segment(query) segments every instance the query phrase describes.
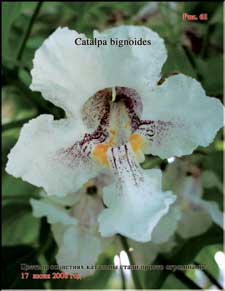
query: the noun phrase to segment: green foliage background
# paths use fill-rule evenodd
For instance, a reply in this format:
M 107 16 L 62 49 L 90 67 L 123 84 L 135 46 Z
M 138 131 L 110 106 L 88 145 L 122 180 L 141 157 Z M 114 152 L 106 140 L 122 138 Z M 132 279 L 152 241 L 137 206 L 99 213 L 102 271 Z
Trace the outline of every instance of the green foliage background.
M 24 289 L 38 288 L 67 289 L 84 289 L 121 288 L 120 278 L 115 276 L 114 272 L 96 272 L 95 275 L 81 281 L 61 280 L 50 281 L 44 280 L 21 280 L 19 263 L 38 264 L 56 264 L 54 256 L 57 248 L 45 219 L 37 219 L 32 216 L 29 198 L 37 197 L 40 189 L 6 174 L 4 170 L 8 153 L 18 139 L 21 126 L 31 118 L 43 113 L 52 113 L 56 119 L 62 118 L 64 114 L 61 109 L 46 101 L 42 98 L 40 93 L 32 92 L 29 88 L 31 81 L 30 72 L 35 51 L 50 34 L 59 26 L 67 26 L 91 37 L 94 29 L 102 30 L 108 27 L 123 24 L 145 25 L 158 32 L 165 40 L 168 51 L 168 59 L 163 68 L 163 77 L 180 72 L 198 79 L 202 84 L 209 96 L 214 96 L 223 101 L 223 14 L 222 3 L 214 2 L 177 3 L 176 10 L 166 2 L 158 4 L 156 11 L 140 17 L 139 11 L 148 3 L 142 2 L 41 2 L 2 2 L 2 37 L 3 43 L 2 78 L 3 82 L 2 95 L 2 190 L 3 223 L 2 227 L 3 235 L 3 288 Z M 166 257 L 158 256 L 155 263 L 166 262 L 172 264 L 187 264 L 195 262 L 202 264 L 207 264 L 209 273 L 212 277 L 205 288 L 218 281 L 218 268 L 214 260 L 214 255 L 218 250 L 222 250 L 223 232 L 214 224 L 209 231 L 200 236 L 185 241 L 178 238 L 179 246 L 175 251 Z M 139 274 L 145 288 L 189 289 L 198 287 L 193 272 L 149 272 Z M 208 148 L 198 148 L 192 156 L 193 162 L 215 172 L 222 182 L 223 178 L 223 152 L 224 146 L 221 130 L 214 141 Z M 209 21 L 200 21 L 194 22 L 182 21 L 182 12 L 193 14 L 208 13 Z M 205 199 L 215 200 L 223 207 L 223 198 L 216 188 L 212 188 L 205 192 Z M 99 264 L 111 264 L 117 248 L 113 248 L 99 258 Z M 143 168 L 150 168 L 163 162 L 153 157 L 147 157 Z

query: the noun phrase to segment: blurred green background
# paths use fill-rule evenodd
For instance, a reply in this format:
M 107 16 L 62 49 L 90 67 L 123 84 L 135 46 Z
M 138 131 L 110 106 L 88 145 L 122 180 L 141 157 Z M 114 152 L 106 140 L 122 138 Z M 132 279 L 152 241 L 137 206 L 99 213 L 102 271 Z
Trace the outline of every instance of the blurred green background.
M 6 174 L 4 170 L 7 159 L 7 154 L 17 141 L 21 126 L 31 118 L 44 113 L 52 113 L 56 120 L 64 116 L 63 111 L 41 97 L 41 94 L 30 90 L 32 61 L 35 51 L 50 34 L 59 26 L 67 26 L 91 37 L 94 29 L 100 30 L 122 24 L 144 25 L 151 28 L 157 32 L 164 38 L 168 51 L 168 58 L 163 68 L 162 76 L 166 77 L 180 72 L 198 79 L 202 84 L 208 96 L 215 96 L 223 102 L 223 10 L 222 3 L 216 2 L 196 2 L 188 3 L 164 2 L 160 3 L 152 2 L 14 2 L 2 2 L 2 49 L 3 53 L 1 74 L 3 82 L 2 95 L 2 191 L 3 223 L 2 227 L 3 259 L 3 288 L 21 289 L 92 289 L 121 288 L 122 282 L 119 273 L 114 271 L 102 272 L 97 272 L 92 276 L 81 281 L 69 280 L 21 280 L 19 263 L 36 264 L 55 264 L 56 245 L 51 235 L 50 228 L 45 219 L 37 219 L 32 216 L 29 198 L 38 197 L 40 189 Z M 203 286 L 197 280 L 195 272 L 145 272 L 140 275 L 144 288 L 189 289 L 198 286 L 207 288 L 217 283 L 219 276 L 219 270 L 214 258 L 215 252 L 222 250 L 223 234 L 219 228 L 214 225 L 207 232 L 200 236 L 185 241 L 179 240 L 179 249 L 168 258 L 169 263 L 187 264 L 195 262 L 202 264 L 207 264 L 209 273 Z M 223 154 L 224 146 L 221 130 L 215 140 L 208 148 L 198 148 L 192 156 L 193 162 L 213 171 L 223 181 Z M 189 22 L 181 20 L 184 12 L 192 14 L 208 13 L 208 21 Z M 222 208 L 224 199 L 215 187 L 204 192 L 205 199 L 216 200 Z M 114 257 L 117 251 L 115 246 L 100 257 L 98 264 L 113 264 Z M 145 169 L 165 162 L 153 157 L 146 157 Z M 127 282 L 127 286 L 133 287 L 132 282 Z M 131 281 L 131 277 L 126 280 Z

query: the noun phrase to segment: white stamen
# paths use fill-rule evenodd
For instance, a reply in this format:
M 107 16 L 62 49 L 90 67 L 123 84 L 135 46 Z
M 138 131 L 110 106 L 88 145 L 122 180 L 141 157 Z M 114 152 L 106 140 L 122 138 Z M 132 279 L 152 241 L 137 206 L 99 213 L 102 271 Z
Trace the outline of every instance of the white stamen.
M 130 265 L 130 262 L 127 254 L 123 249 L 120 253 L 120 260 L 122 265 Z
M 116 91 L 115 87 L 112 87 L 112 102 L 114 102 L 116 98 Z
M 221 251 L 218 251 L 214 256 L 214 258 L 219 268 L 219 281 L 223 288 L 225 288 L 225 274 L 224 276 L 225 272 L 225 253 Z
M 114 266 L 116 266 L 120 267 L 121 263 L 120 265 L 120 257 L 117 255 L 115 255 L 114 258 Z
M 168 163 L 171 163 L 175 161 L 175 157 L 171 157 L 167 159 Z
M 120 256 L 120 265 L 123 266 L 123 270 L 125 275 L 127 279 L 131 278 L 131 270 L 127 268 L 129 267 L 127 266 L 130 266 L 130 262 L 127 254 L 126 251 L 122 250 L 120 253 L 119 258 Z
M 225 266 L 224 268 L 225 264 L 225 255 L 222 251 L 218 251 L 218 253 L 217 251 L 214 257 L 215 260 L 220 269 L 225 271 Z

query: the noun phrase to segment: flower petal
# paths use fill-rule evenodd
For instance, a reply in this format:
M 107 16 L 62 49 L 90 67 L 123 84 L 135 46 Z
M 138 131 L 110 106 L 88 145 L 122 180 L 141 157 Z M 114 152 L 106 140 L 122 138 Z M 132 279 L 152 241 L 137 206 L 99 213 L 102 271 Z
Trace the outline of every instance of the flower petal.
M 102 200 L 99 196 L 96 195 L 92 196 L 85 194 L 77 205 L 75 205 L 72 211 L 72 215 L 78 219 L 79 220 L 79 224 L 85 227 L 91 228 L 97 226 L 97 219 L 98 215 L 104 208 L 104 206 Z
M 133 248 L 132 255 L 134 258 L 135 263 L 138 265 L 148 265 L 153 263 L 157 256 L 159 252 L 159 249 L 157 245 L 151 242 L 143 243 L 131 240 L 128 240 L 128 242 L 129 246 L 132 250 Z
M 61 245 L 63 241 L 64 233 L 68 226 L 65 226 L 65 224 L 59 223 L 53 223 L 55 224 L 51 224 L 51 230 L 53 234 L 55 240 L 58 246 L 60 246 Z
M 67 228 L 64 233 L 64 236 L 59 247 L 58 255 L 57 253 L 56 257 L 57 263 L 62 266 L 83 266 L 83 269 L 72 269 L 62 270 L 66 273 L 77 273 L 84 277 L 94 272 L 94 269 L 87 269 L 87 266 L 91 266 L 96 264 L 98 256 L 103 251 L 102 246 L 101 238 L 81 229 L 72 226 Z
M 181 213 L 178 207 L 177 207 L 173 205 L 169 210 L 167 214 L 162 217 L 158 224 L 154 229 L 152 235 L 152 242 L 156 244 L 158 244 L 166 242 L 174 235 L 178 225 L 178 223 L 181 218 Z
M 144 172 L 135 161 L 135 157 L 129 145 L 124 146 L 119 148 L 115 148 L 108 151 L 108 156 L 115 174 L 116 183 L 106 188 L 103 197 L 105 203 L 108 208 L 104 210 L 99 216 L 100 230 L 102 236 L 110 236 L 114 234 L 119 233 L 137 241 L 144 242 L 150 241 L 153 230 L 162 217 L 168 212 L 170 204 L 172 204 L 175 200 L 175 196 L 170 193 L 172 192 L 162 192 L 160 187 L 161 185 L 161 174 L 160 170 L 152 170 Z
M 224 229 L 223 220 L 223 216 L 224 216 L 223 212 L 219 209 L 218 204 L 216 202 L 206 201 L 202 201 L 201 204 L 208 213 L 213 221 L 215 223 L 221 227 L 223 229 Z
M 188 161 L 179 159 L 180 158 L 176 158 L 174 162 L 167 165 L 165 170 L 163 173 L 162 183 L 163 185 L 163 190 L 172 190 L 174 193 L 179 195 L 180 189 L 182 189 L 183 188 L 184 180 L 186 180 L 186 174 L 189 170 L 189 165 Z
M 182 212 L 182 216 L 180 221 L 178 225 L 178 232 L 183 238 L 187 238 L 196 236 L 201 234 L 208 230 L 212 223 L 211 217 L 206 209 L 202 205 L 203 200 L 201 198 L 203 191 L 202 183 L 200 178 L 195 178 L 191 176 L 184 176 L 184 177 L 180 186 L 179 192 L 177 193 L 179 197 L 176 202 L 180 204 L 180 208 Z M 185 173 L 182 174 L 185 175 Z
M 170 253 L 171 253 L 172 249 L 176 246 L 175 240 L 171 239 L 170 240 L 164 243 L 157 244 L 151 243 L 153 242 L 142 243 L 130 240 L 128 240 L 128 242 L 129 248 L 133 249 L 132 254 L 134 258 L 135 263 L 138 265 L 148 265 L 145 267 L 150 267 L 152 266 L 147 266 L 152 264 L 156 258 L 158 254 L 163 253 L 163 254 Z
M 208 188 L 217 187 L 223 194 L 223 184 L 218 177 L 214 172 L 209 170 L 205 170 L 202 174 L 202 181 L 204 188 Z
M 211 226 L 213 221 L 220 226 L 223 227 L 223 215 L 218 206 L 215 202 L 204 201 L 202 198 L 203 194 L 203 182 L 202 177 L 204 176 L 204 172 L 197 176 L 188 176 L 186 175 L 191 169 L 194 166 L 186 160 L 177 159 L 174 163 L 168 165 L 165 172 L 163 179 L 164 185 L 163 189 L 167 190 L 170 188 L 178 197 L 176 202 L 175 207 L 179 207 L 182 215 L 178 225 L 178 233 L 184 238 L 194 237 L 203 233 Z M 207 173 L 206 177 L 212 176 Z
M 85 36 L 67 28 L 58 28 L 43 44 L 36 52 L 33 62 L 32 79 L 31 89 L 35 91 L 41 91 L 45 99 L 64 109 L 68 115 L 79 116 L 83 105 L 87 99 L 94 95 L 98 91 L 108 87 L 121 86 L 136 88 L 141 91 L 143 86 L 154 87 L 160 76 L 161 68 L 166 58 L 166 51 L 164 42 L 156 33 L 145 27 L 126 26 L 122 26 L 100 33 L 95 31 L 93 36 L 101 40 L 105 39 L 116 38 L 120 39 L 137 38 L 149 39 L 153 43 L 150 45 L 118 47 L 110 44 L 98 47 L 93 45 L 75 45 L 75 39 L 80 38 L 87 40 Z
M 212 221 L 206 210 L 196 206 L 196 207 L 189 208 L 184 211 L 183 211 L 181 220 L 179 222 L 177 231 L 179 235 L 183 238 L 188 238 L 196 236 L 202 234 L 208 230 L 212 224 Z
M 81 122 L 72 120 L 53 120 L 53 116 L 49 115 L 41 115 L 37 118 L 32 120 L 23 126 L 18 142 L 11 151 L 8 157 L 8 161 L 6 171 L 16 177 L 22 177 L 22 179 L 37 186 L 44 188 L 47 193 L 51 195 L 62 196 L 70 192 L 76 192 L 89 179 L 97 175 L 97 170 L 84 153 L 77 147 L 71 147 L 83 137 L 86 130 L 84 126 Z
M 85 100 L 93 95 L 98 89 L 99 81 L 101 84 L 99 69 L 96 47 L 86 46 L 79 46 L 74 44 L 75 38 L 79 37 L 83 39 L 87 39 L 83 34 L 79 34 L 75 31 L 67 28 L 58 28 L 42 45 L 36 52 L 33 62 L 33 68 L 31 72 L 32 76 L 32 83 L 30 88 L 35 91 L 41 91 L 43 97 L 58 106 L 62 108 L 70 115 L 75 116 L 80 115 L 80 109 Z
M 155 87 L 160 77 L 161 68 L 167 58 L 167 54 L 163 39 L 155 32 L 148 28 L 143 26 L 126 26 L 124 25 L 107 30 L 100 33 L 97 31 L 94 32 L 94 37 L 101 40 L 107 40 L 109 45 L 99 47 L 103 71 L 103 75 L 106 81 L 107 87 L 120 86 L 136 89 L 138 93 L 142 92 L 142 88 L 147 86 L 148 89 Z M 111 40 L 115 41 L 134 40 L 139 40 L 140 38 L 151 41 L 151 45 L 127 45 L 120 47 L 117 45 L 110 45 Z
M 57 223 L 61 223 L 66 225 L 77 224 L 77 220 L 74 217 L 70 216 L 68 212 L 63 207 L 56 204 L 48 198 L 43 198 L 45 199 L 38 200 L 34 199 L 30 199 L 30 202 L 32 206 L 33 210 L 33 215 L 36 217 L 41 217 L 46 216 L 48 221 L 48 223 L 52 224 Z
M 67 194 L 67 195 L 63 197 L 57 196 L 48 196 L 44 190 L 40 192 L 40 197 L 44 198 L 48 197 L 48 200 L 53 203 L 59 205 L 61 207 L 71 207 L 75 204 L 79 202 L 81 198 L 81 194 L 83 194 L 79 191 Z
M 150 143 L 149 153 L 160 156 L 162 158 L 168 158 L 172 156 L 180 156 L 190 154 L 198 146 L 208 146 L 213 140 L 217 132 L 223 125 L 224 108 L 222 104 L 218 99 L 206 96 L 204 91 L 199 82 L 189 77 L 179 74 L 169 78 L 153 92 L 149 95 L 143 96 L 143 114 L 142 119 L 148 119 L 154 122 L 150 124 L 142 126 L 142 135 L 145 128 L 145 135 L 148 139 Z M 151 133 L 149 138 L 147 135 L 147 129 Z M 152 108 L 151 112 L 148 108 Z

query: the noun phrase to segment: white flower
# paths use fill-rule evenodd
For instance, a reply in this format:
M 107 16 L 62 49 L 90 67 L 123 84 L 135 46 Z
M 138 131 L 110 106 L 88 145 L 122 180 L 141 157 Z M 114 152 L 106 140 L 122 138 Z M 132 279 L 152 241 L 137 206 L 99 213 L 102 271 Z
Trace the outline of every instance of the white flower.
M 93 273 L 95 269 L 90 269 L 90 266 L 95 265 L 99 256 L 109 244 L 111 240 L 101 237 L 98 231 L 98 226 L 97 217 L 98 215 L 104 207 L 101 197 L 103 184 L 103 179 L 99 177 L 88 181 L 77 193 L 71 193 L 62 198 L 51 196 L 47 196 L 45 192 L 41 193 L 42 198 L 39 200 L 31 199 L 31 204 L 33 208 L 33 215 L 36 217 L 46 216 L 49 223 L 50 223 L 53 234 L 58 246 L 58 251 L 56 258 L 58 265 L 65 267 L 60 270 L 66 273 L 78 273 L 83 277 Z
M 106 187 L 103 193 L 104 202 L 108 208 L 104 209 L 99 216 L 100 231 L 103 236 L 110 236 L 114 234 L 119 233 L 139 242 L 146 242 L 153 239 L 152 233 L 155 229 L 157 233 L 157 224 L 165 224 L 163 217 L 167 212 L 170 218 L 169 207 L 175 200 L 171 192 L 162 192 L 161 187 L 161 171 L 156 169 L 154 170 L 146 170 L 141 177 L 139 173 L 136 174 L 139 179 L 142 179 L 141 184 L 138 188 L 132 180 L 126 174 L 123 181 L 123 176 L 118 176 L 122 179 L 121 184 L 114 183 Z M 158 240 L 163 239 L 167 236 L 167 232 L 163 233 L 156 234 Z M 172 213 L 172 218 L 177 215 Z M 141 198 L 137 197 L 138 194 Z
M 213 222 L 223 228 L 223 213 L 219 208 L 217 203 L 212 201 L 206 201 L 202 198 L 204 190 L 204 187 L 220 186 L 214 173 L 209 171 L 201 172 L 198 168 L 191 165 L 188 161 L 175 159 L 177 160 L 173 163 L 168 165 L 163 179 L 164 189 L 172 189 L 177 196 L 176 204 L 172 207 L 177 207 L 180 211 L 182 215 L 178 225 L 177 231 L 180 236 L 184 238 L 194 237 L 203 233 L 209 229 Z M 205 177 L 211 178 L 211 184 L 207 180 L 207 184 L 204 184 Z
M 103 40 L 116 39 L 140 39 L 151 40 L 151 45 L 141 46 L 127 46 L 121 47 L 106 45 L 100 47 L 92 46 L 76 46 L 74 40 L 78 37 L 85 39 L 85 36 L 67 28 L 58 28 L 35 53 L 31 89 L 42 92 L 44 98 L 65 110 L 67 119 L 53 120 L 53 115 L 42 115 L 32 120 L 22 128 L 19 140 L 10 153 L 6 171 L 35 185 L 43 187 L 48 194 L 61 196 L 76 191 L 88 180 L 100 173 L 107 172 L 113 174 L 116 185 L 115 193 L 112 185 L 110 195 L 104 194 L 104 202 L 108 207 L 100 216 L 100 231 L 103 236 L 112 235 L 117 232 L 124 234 L 135 240 L 146 241 L 150 240 L 152 231 L 160 220 L 168 211 L 169 207 L 175 200 L 175 196 L 168 192 L 162 193 L 160 185 L 161 178 L 159 172 L 152 171 L 144 172 L 138 164 L 144 159 L 144 154 L 151 154 L 166 158 L 190 154 L 198 145 L 207 146 L 213 139 L 217 131 L 223 124 L 223 106 L 219 100 L 207 96 L 198 82 L 181 74 L 171 77 L 162 84 L 157 86 L 162 66 L 166 60 L 167 54 L 163 40 L 153 30 L 140 26 L 122 26 L 100 33 L 94 30 L 94 38 Z
M 174 239 L 170 239 L 169 241 L 162 243 L 156 244 L 151 242 L 143 243 L 137 242 L 130 240 L 128 240 L 129 249 L 132 250 L 132 254 L 134 258 L 135 263 L 138 265 L 144 265 L 145 267 L 152 264 L 159 254 L 171 254 L 172 251 L 175 246 L 177 246 L 176 241 L 175 243 Z M 153 263 L 153 267 L 154 269 L 154 265 Z
M 169 211 L 160 221 L 154 229 L 152 233 L 152 237 L 151 242 L 142 243 L 129 239 L 128 242 L 129 248 L 133 250 L 132 253 L 134 257 L 136 264 L 145 264 L 147 265 L 152 263 L 156 258 L 159 253 L 167 253 L 172 251 L 176 244 L 174 237 L 175 232 L 176 232 L 181 215 L 180 209 L 172 206 Z

